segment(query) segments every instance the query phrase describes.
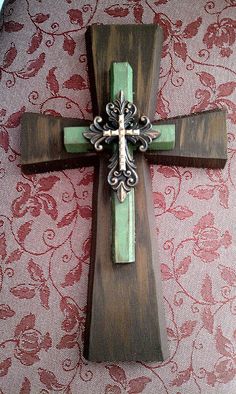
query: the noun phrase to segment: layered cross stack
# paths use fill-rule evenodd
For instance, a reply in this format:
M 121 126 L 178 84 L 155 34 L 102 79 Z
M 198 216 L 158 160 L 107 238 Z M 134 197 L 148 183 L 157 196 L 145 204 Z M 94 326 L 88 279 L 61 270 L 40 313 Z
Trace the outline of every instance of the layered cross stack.
M 82 120 L 55 118 L 34 114 L 25 114 L 22 121 L 22 170 L 27 173 L 95 165 L 91 262 L 89 278 L 85 350 L 85 357 L 94 361 L 123 360 L 161 360 L 168 356 L 168 350 L 159 270 L 150 176 L 148 163 L 215 168 L 223 168 L 226 161 L 226 140 L 225 113 L 221 111 L 213 111 L 165 121 L 153 122 L 156 106 L 155 100 L 158 82 L 158 72 L 161 57 L 162 31 L 158 26 L 149 25 L 135 26 L 119 26 L 92 26 L 87 35 L 87 45 L 94 113 L 100 116 L 94 120 L 92 126 Z M 119 144 L 105 150 L 99 142 L 114 143 L 118 138 Z M 133 180 L 127 184 L 127 169 L 136 171 L 137 177 L 131 172 Z M 137 106 L 140 123 L 129 114 L 136 115 L 132 101 Z M 108 105 L 108 121 L 104 115 L 106 106 L 110 99 L 115 101 Z M 148 150 L 142 139 L 151 143 Z M 131 148 L 130 143 L 138 146 L 136 150 Z M 93 148 L 93 144 L 99 149 L 99 155 Z M 151 119 L 152 128 L 145 116 Z M 115 107 L 118 112 L 111 114 Z

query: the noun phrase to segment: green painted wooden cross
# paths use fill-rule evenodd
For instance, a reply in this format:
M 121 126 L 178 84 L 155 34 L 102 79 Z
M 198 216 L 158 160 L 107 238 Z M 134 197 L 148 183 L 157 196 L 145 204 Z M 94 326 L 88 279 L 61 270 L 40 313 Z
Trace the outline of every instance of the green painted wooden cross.
M 99 114 L 101 118 L 95 118 L 93 125 L 83 120 L 66 118 L 59 118 L 29 113 L 23 114 L 21 144 L 22 148 L 21 167 L 23 172 L 32 173 L 95 165 L 93 193 L 92 243 L 88 287 L 88 296 L 85 335 L 84 354 L 87 359 L 94 361 L 159 361 L 168 357 L 168 345 L 164 312 L 164 303 L 161 285 L 159 261 L 149 164 L 177 165 L 214 168 L 223 168 L 225 164 L 227 143 L 224 111 L 212 111 L 168 120 L 154 121 L 159 69 L 163 36 L 160 27 L 152 25 L 128 25 L 94 26 L 90 27 L 87 38 L 88 63 L 94 114 Z M 128 118 L 136 112 L 132 103 L 137 104 L 139 123 Z M 130 167 L 138 174 L 127 187 Z M 108 119 L 103 122 L 105 108 L 110 99 L 115 102 L 108 105 Z M 147 152 L 140 152 L 138 147 L 146 146 L 146 141 L 150 142 Z M 115 142 L 117 145 L 108 145 L 108 149 L 100 149 L 104 142 Z M 143 114 L 149 118 L 153 124 L 152 131 L 146 118 L 141 119 Z M 90 140 L 97 146 L 100 152 L 96 152 Z M 160 135 L 154 139 L 156 131 Z M 120 111 L 114 112 L 118 105 Z M 124 101 L 120 91 L 128 102 Z
M 112 230 L 112 254 L 114 263 L 129 263 L 135 261 L 135 204 L 134 187 L 137 183 L 137 176 L 134 182 L 126 190 L 121 181 L 112 188 L 118 192 L 113 191 L 111 196 L 113 209 L 112 212 L 112 219 L 113 223 Z M 112 119 L 114 124 L 112 131 L 105 123 L 105 131 L 100 125 L 102 118 L 96 117 L 94 122 L 98 122 L 98 131 L 95 133 L 90 130 L 95 128 L 93 123 L 87 130 L 84 126 L 76 127 L 66 127 L 64 130 L 64 142 L 66 150 L 70 153 L 91 151 L 90 138 L 97 137 L 93 142 L 99 141 L 99 147 L 98 152 L 102 150 L 101 142 L 107 138 L 114 137 L 118 137 L 118 146 L 114 147 L 115 152 L 109 161 L 114 162 L 115 159 L 119 168 L 111 169 L 113 175 L 115 170 L 123 177 L 123 173 L 126 172 L 125 154 L 125 150 L 129 148 L 129 155 L 133 157 L 132 148 L 127 146 L 126 136 L 140 137 L 140 128 L 136 129 L 130 128 L 125 131 L 124 122 L 124 115 L 119 115 L 118 119 Z M 131 66 L 127 63 L 112 63 L 110 73 L 110 81 L 111 101 L 115 100 L 121 92 L 128 101 L 126 105 L 132 107 L 131 103 L 133 100 L 133 72 Z M 174 148 L 175 140 L 175 124 L 156 126 L 152 126 L 143 115 L 142 119 L 145 125 L 148 123 L 150 130 L 144 131 L 142 139 L 149 138 L 149 149 L 154 150 L 170 150 Z M 132 167 L 128 176 L 131 178 L 132 174 Z M 133 168 L 136 164 L 132 158 Z M 132 112 L 136 112 L 134 108 Z M 121 123 L 119 121 L 122 116 Z M 112 109 L 114 105 L 112 102 Z M 127 109 L 128 117 L 129 113 Z

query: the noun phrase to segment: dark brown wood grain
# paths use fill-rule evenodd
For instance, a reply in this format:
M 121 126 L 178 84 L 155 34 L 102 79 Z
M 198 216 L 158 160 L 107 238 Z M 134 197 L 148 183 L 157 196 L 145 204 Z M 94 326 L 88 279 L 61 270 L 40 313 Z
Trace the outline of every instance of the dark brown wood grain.
M 22 116 L 21 127 L 21 169 L 25 174 L 43 172 L 66 169 L 67 168 L 75 168 L 81 166 L 92 165 L 96 163 L 97 159 L 97 155 L 92 149 L 90 154 L 70 154 L 66 152 L 63 142 L 63 128 L 66 126 L 74 126 L 87 125 L 91 122 L 87 121 L 69 118 L 64 118 L 49 116 L 33 113 L 26 113 Z
M 110 188 L 107 183 L 107 159 L 100 160 L 96 198 L 94 202 L 93 212 L 95 216 L 93 225 L 92 252 L 89 280 L 88 299 L 88 310 L 85 340 L 85 357 L 93 361 L 122 361 L 139 360 L 152 361 L 162 360 L 168 356 L 168 351 L 163 297 L 161 289 L 161 280 L 155 281 L 160 269 L 156 246 L 156 235 L 150 177 L 150 173 L 145 158 L 140 155 L 136 155 L 137 170 L 139 175 L 139 183 L 135 193 L 136 225 L 136 258 L 134 263 L 128 264 L 113 264 L 112 259 L 111 237 L 112 233 Z M 90 39 L 87 38 L 91 45 L 93 60 L 93 69 L 89 71 L 95 76 L 94 103 L 97 99 L 97 107 L 100 111 L 109 99 L 109 70 L 112 61 L 128 61 L 133 68 L 134 82 L 134 102 L 141 108 L 141 112 L 153 117 L 155 112 L 156 104 L 155 100 L 157 88 L 158 78 L 156 71 L 159 67 L 161 53 L 162 33 L 159 27 L 153 26 L 144 26 L 140 29 L 134 26 L 91 26 L 89 33 Z
M 107 160 L 101 160 L 99 170 L 96 177 L 99 181 L 96 188 L 96 198 L 92 213 L 96 213 L 93 230 L 93 252 L 91 266 L 89 288 L 89 303 L 88 308 L 91 312 L 86 332 L 85 357 L 93 361 L 100 361 L 161 360 L 168 356 L 168 351 L 166 333 L 166 325 L 164 315 L 164 303 L 161 288 L 161 280 L 159 276 L 159 262 L 156 244 L 155 218 L 153 208 L 149 167 L 144 157 L 140 153 L 136 158 L 139 181 L 135 194 L 136 210 L 136 258 L 135 263 L 127 264 L 113 264 L 111 257 L 111 211 L 110 188 L 106 181 L 107 169 Z
M 101 114 L 105 111 L 105 107 L 110 98 L 109 77 L 109 71 L 112 62 L 128 62 L 131 66 L 133 70 L 134 80 L 134 102 L 141 114 L 147 114 L 147 107 L 149 110 L 149 118 L 154 119 L 156 107 L 156 99 L 159 75 L 160 59 L 163 37 L 162 29 L 156 25 L 144 25 L 140 26 L 132 25 L 91 25 L 86 33 L 87 49 L 90 61 L 88 62 L 94 113 Z
M 166 121 L 152 122 L 155 124 L 162 124 L 175 123 L 176 129 L 176 139 L 175 148 L 171 151 L 152 151 L 146 152 L 146 157 L 150 163 L 156 164 L 173 165 L 193 167 L 222 168 L 225 166 L 227 159 L 227 141 L 226 118 L 226 111 L 220 110 L 215 110 L 213 111 L 208 111 L 197 114 L 192 114 L 188 116 L 169 119 Z

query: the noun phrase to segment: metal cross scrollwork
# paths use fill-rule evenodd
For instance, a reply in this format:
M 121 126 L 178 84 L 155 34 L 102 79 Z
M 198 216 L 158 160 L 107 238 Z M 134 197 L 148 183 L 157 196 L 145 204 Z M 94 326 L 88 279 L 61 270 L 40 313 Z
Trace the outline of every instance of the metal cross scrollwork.
M 88 139 L 94 146 L 97 151 L 103 150 L 103 143 L 109 144 L 118 139 L 118 144 L 116 143 L 112 157 L 109 160 L 109 167 L 108 182 L 113 190 L 117 192 L 117 196 L 120 202 L 124 201 L 128 192 L 138 184 L 138 175 L 136 171 L 136 167 L 132 152 L 127 143 L 131 143 L 134 145 L 138 144 L 138 149 L 143 152 L 147 150 L 149 144 L 154 139 L 160 136 L 160 132 L 152 130 L 152 126 L 149 119 L 143 115 L 137 123 L 135 117 L 137 110 L 136 106 L 125 99 L 121 90 L 117 99 L 106 105 L 106 112 L 108 116 L 108 120 L 105 124 L 100 116 L 95 117 L 94 121 L 90 126 L 89 131 L 83 133 L 84 137 Z

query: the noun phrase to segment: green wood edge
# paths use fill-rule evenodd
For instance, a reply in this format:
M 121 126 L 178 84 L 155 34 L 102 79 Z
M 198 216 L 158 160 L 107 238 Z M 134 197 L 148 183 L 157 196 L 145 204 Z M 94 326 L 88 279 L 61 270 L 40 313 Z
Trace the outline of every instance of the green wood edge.
M 89 127 L 83 127 L 79 126 L 81 127 L 65 127 L 64 130 L 64 145 L 67 152 L 72 153 L 82 153 L 92 151 L 94 151 L 94 147 L 92 145 L 83 135 L 84 132 L 89 131 Z
M 134 192 L 129 193 L 125 201 L 121 204 L 118 200 L 115 192 L 112 192 L 112 243 L 113 263 L 130 263 L 135 261 L 135 200 L 135 196 Z
M 112 202 L 112 254 L 114 263 L 131 263 L 135 261 L 135 201 L 134 188 L 128 194 L 124 202 L 120 203 L 114 191 L 111 196 Z M 124 93 L 125 99 L 131 102 L 133 101 L 133 72 L 131 67 L 128 62 L 120 63 L 113 62 L 111 66 L 110 73 L 110 84 L 111 100 L 113 101 L 121 89 Z
M 175 124 L 168 124 L 164 125 L 154 125 L 153 124 L 152 129 L 156 131 L 160 131 L 161 134 L 157 139 L 152 141 L 153 142 L 149 144 L 149 150 L 170 150 L 174 149 L 175 145 Z

